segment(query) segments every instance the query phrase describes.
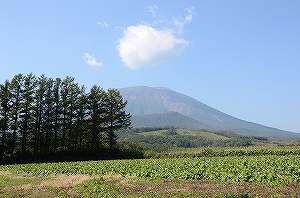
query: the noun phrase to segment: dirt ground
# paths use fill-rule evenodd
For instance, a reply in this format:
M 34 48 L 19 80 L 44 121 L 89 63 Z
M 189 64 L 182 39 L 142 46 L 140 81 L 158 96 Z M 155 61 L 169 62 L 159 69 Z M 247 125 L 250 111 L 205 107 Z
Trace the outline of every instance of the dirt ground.
M 102 182 L 112 187 L 113 193 L 126 197 L 132 196 L 147 197 L 156 196 L 158 195 L 162 197 L 221 197 L 226 194 L 237 195 L 246 194 L 252 197 L 300 197 L 300 185 L 296 183 L 283 186 L 270 186 L 262 184 L 253 184 L 249 183 L 239 184 L 231 184 L 218 182 L 200 181 L 174 180 L 164 180 L 158 181 L 134 178 L 135 177 L 125 177 L 118 175 L 109 175 L 93 177 L 86 175 L 66 175 L 34 176 L 16 175 L 9 172 L 0 172 L 0 179 L 4 180 L 0 184 L 0 197 L 60 197 L 71 197 L 76 198 L 81 196 L 75 194 L 72 190 L 75 186 L 88 180 L 100 178 Z

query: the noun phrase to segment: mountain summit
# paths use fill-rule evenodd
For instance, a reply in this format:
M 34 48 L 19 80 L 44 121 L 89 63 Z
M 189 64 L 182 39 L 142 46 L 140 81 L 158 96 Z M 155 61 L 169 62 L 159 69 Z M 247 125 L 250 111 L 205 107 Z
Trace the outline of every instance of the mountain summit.
M 176 112 L 182 115 L 193 119 L 201 123 L 205 126 L 215 130 L 229 130 L 241 135 L 269 137 L 290 138 L 300 139 L 300 134 L 281 130 L 242 120 L 229 115 L 215 109 L 190 97 L 163 87 L 154 87 L 138 86 L 136 87 L 121 88 L 119 90 L 124 99 L 128 101 L 126 108 L 127 113 L 128 112 L 132 114 L 135 120 L 139 117 L 144 117 L 144 121 L 146 115 L 158 114 L 163 114 L 170 115 L 169 112 Z M 154 115 L 150 118 L 153 120 Z M 162 115 L 158 116 L 161 118 Z

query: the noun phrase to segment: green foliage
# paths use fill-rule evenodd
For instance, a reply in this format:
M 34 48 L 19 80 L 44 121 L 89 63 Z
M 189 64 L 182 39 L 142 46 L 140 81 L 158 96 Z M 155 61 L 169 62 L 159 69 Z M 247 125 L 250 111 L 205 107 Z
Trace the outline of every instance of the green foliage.
M 215 148 L 217 149 L 209 148 L 199 149 L 196 151 L 184 151 L 186 150 L 173 152 L 173 151 L 168 152 L 164 151 L 160 152 L 155 152 L 151 150 L 147 150 L 144 154 L 144 158 L 148 159 L 153 158 L 157 159 L 158 158 L 190 158 L 211 157 L 218 157 L 239 156 L 258 156 L 275 155 L 279 156 L 296 155 L 294 156 L 300 155 L 300 150 L 296 148 L 294 149 L 278 149 L 258 148 L 253 147 L 255 148 L 248 147 L 250 148 L 241 148 L 243 149 L 235 148 L 225 149 Z
M 143 145 L 150 146 L 153 148 L 153 146 L 160 147 L 180 147 L 187 148 L 210 147 L 246 147 L 252 145 L 252 138 L 238 135 L 232 132 L 226 131 L 218 131 L 198 130 L 178 129 L 172 126 L 163 126 L 161 127 L 155 127 L 137 128 L 125 131 L 120 131 L 118 132 L 120 139 L 132 142 L 139 143 Z
M 213 157 L 166 159 L 149 159 L 98 161 L 76 162 L 47 163 L 35 164 L 13 165 L 5 165 L 0 166 L 0 171 L 9 171 L 13 173 L 34 175 L 69 174 L 67 175 L 76 174 L 100 175 L 113 174 L 118 174 L 124 176 L 135 176 L 140 178 L 163 179 L 205 180 L 222 182 L 237 183 L 252 182 L 281 185 L 296 182 L 300 182 L 300 160 L 299 155 L 288 155 L 284 156 L 268 155 L 262 156 L 239 156 L 217 157 Z
M 122 128 L 129 127 L 131 123 L 131 115 L 126 113 L 124 109 L 128 101 L 124 102 L 123 103 L 123 99 L 118 90 L 114 89 L 108 89 L 107 93 L 105 109 L 106 109 L 106 115 L 107 115 L 105 120 L 107 121 L 105 129 L 108 144 L 110 149 L 116 144 L 117 136 L 114 132 Z
M 83 150 L 98 149 L 107 147 L 111 149 L 116 145 L 117 136 L 114 131 L 131 125 L 130 114 L 126 114 L 124 109 L 127 103 L 123 99 L 118 91 L 114 89 L 104 90 L 98 86 L 94 85 L 91 89 L 89 93 L 85 93 L 85 87 L 78 85 L 73 77 L 68 76 L 64 79 L 56 78 L 58 79 L 47 78 L 44 74 L 37 78 L 33 73 L 26 75 L 18 74 L 10 81 L 6 80 L 4 84 L 0 84 L 0 163 L 10 158 L 21 157 L 23 158 L 32 157 L 36 158 L 55 153 L 73 153 L 74 151 Z
M 113 160 L 49 163 L 9 165 L 0 165 L 0 173 L 5 173 L 0 176 L 0 188 L 10 186 L 18 186 L 31 183 L 39 187 L 39 183 L 47 178 L 54 178 L 61 174 L 74 175 L 82 174 L 91 176 L 91 179 L 67 189 L 73 196 L 88 197 L 153 197 L 154 195 L 158 197 L 234 197 L 239 198 L 246 197 L 263 197 L 265 188 L 275 190 L 267 194 L 274 194 L 279 192 L 286 187 L 290 190 L 298 191 L 300 179 L 300 154 L 298 148 L 248 149 L 224 149 L 229 154 L 233 156 L 214 156 L 217 154 L 224 154 L 220 148 L 217 153 L 215 149 L 205 148 L 201 154 L 215 157 L 200 157 L 199 151 L 193 156 L 186 153 L 182 153 L 181 158 L 171 158 L 155 159 Z M 179 191 L 186 188 L 182 185 L 195 187 L 194 184 L 202 185 L 204 181 L 205 185 L 213 187 L 204 192 L 192 191 Z M 237 186 L 247 186 L 247 189 L 242 188 L 235 192 L 231 192 L 228 186 L 232 187 Z M 57 195 L 68 195 L 62 194 L 62 190 L 57 187 L 50 188 Z M 136 146 L 123 142 L 120 147 L 129 149 Z M 20 190 L 16 191 L 10 191 L 14 196 L 18 194 L 25 196 L 23 191 Z M 31 190 L 29 190 L 26 195 L 30 195 Z M 179 154 L 175 152 L 173 157 Z M 9 172 L 13 174 L 5 175 Z M 289 195 L 298 195 L 289 193 Z

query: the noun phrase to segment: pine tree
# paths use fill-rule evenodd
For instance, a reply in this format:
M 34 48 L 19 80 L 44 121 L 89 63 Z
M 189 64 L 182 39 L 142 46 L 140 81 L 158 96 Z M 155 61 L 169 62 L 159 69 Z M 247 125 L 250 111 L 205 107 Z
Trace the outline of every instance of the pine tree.
M 54 80 L 50 78 L 49 78 L 45 80 L 46 86 L 46 87 L 44 99 L 44 103 L 45 107 L 43 123 L 43 128 L 45 136 L 44 151 L 46 154 L 50 152 L 53 140 L 54 140 L 54 128 L 55 115 L 54 108 L 55 100 L 53 92 Z
M 106 102 L 105 104 L 107 117 L 106 118 L 107 122 L 106 129 L 106 136 L 107 140 L 106 140 L 108 144 L 110 149 L 112 149 L 114 145 L 115 145 L 117 140 L 117 136 L 115 133 L 116 130 L 127 127 L 131 125 L 131 115 L 126 113 L 124 109 L 128 101 L 124 102 L 123 103 L 123 99 L 120 93 L 117 89 L 108 89 L 107 95 Z
M 81 86 L 79 92 L 79 96 L 76 101 L 76 108 L 75 106 L 76 112 L 76 119 L 77 117 L 75 124 L 75 132 L 74 143 L 74 147 L 75 151 L 79 146 L 79 148 L 83 148 L 83 141 L 85 137 L 84 131 L 88 130 L 87 125 L 86 119 L 88 111 L 87 113 L 88 104 L 87 97 L 87 96 L 85 93 L 85 89 L 87 89 L 83 86 Z
M 66 147 L 68 151 L 69 150 L 72 150 L 72 146 L 71 143 L 73 138 L 74 132 L 74 128 L 73 130 L 75 119 L 76 121 L 75 112 L 76 114 L 75 103 L 76 101 L 79 96 L 79 89 L 80 91 L 78 84 L 74 82 L 74 78 L 72 77 L 67 77 L 62 81 L 61 86 L 61 90 L 60 90 L 62 101 L 63 124 L 62 135 L 62 148 L 64 151 Z
M 60 133 L 62 126 L 62 102 L 60 93 L 60 89 L 62 80 L 60 78 L 56 78 L 54 82 L 53 89 L 53 124 L 54 138 L 52 148 L 53 152 L 57 152 L 59 145 Z
M 34 105 L 35 91 L 37 83 L 36 77 L 32 74 L 32 73 L 26 76 L 25 75 L 23 89 L 21 93 L 21 105 L 20 118 L 21 138 L 21 148 L 22 156 L 26 156 L 27 150 L 27 144 L 29 143 L 33 144 L 34 140 L 31 138 L 33 133 L 34 133 L 34 113 L 35 115 L 34 109 Z
M 105 118 L 105 102 L 106 94 L 104 90 L 95 84 L 90 90 L 90 91 L 88 95 L 88 111 L 89 119 L 88 119 L 90 134 L 91 134 L 90 138 L 91 146 L 95 148 L 99 147 L 100 140 L 102 139 L 102 134 L 104 130 L 104 125 L 106 121 Z
M 9 89 L 10 83 L 7 79 L 3 85 L 1 83 L 0 88 L 0 132 L 1 136 L 0 155 L 0 160 L 4 155 L 6 150 L 7 150 L 6 146 L 8 142 L 7 138 L 9 130 L 9 118 L 10 108 L 9 103 L 11 98 L 11 94 Z
M 35 156 L 39 154 L 38 153 L 42 154 L 43 136 L 43 131 L 42 127 L 45 109 L 45 102 L 46 82 L 46 78 L 43 74 L 42 76 L 40 76 L 37 83 L 37 87 L 35 95 L 35 125 L 34 142 L 33 147 Z
M 35 132 L 34 137 L 35 137 L 33 146 L 35 155 L 40 154 L 48 153 L 50 149 L 50 145 L 52 138 L 53 134 L 52 134 L 54 126 L 53 125 L 53 118 L 55 114 L 53 114 L 54 99 L 53 92 L 53 83 L 54 85 L 53 79 L 49 78 L 49 79 L 44 76 L 46 75 L 41 75 L 38 79 L 37 84 L 37 88 L 35 94 Z
M 17 138 L 21 135 L 19 134 L 20 130 L 20 127 L 19 129 L 20 123 L 19 119 L 21 107 L 21 96 L 22 88 L 24 80 L 24 76 L 21 74 L 17 74 L 19 75 L 15 75 L 11 81 L 10 85 L 11 97 L 10 106 L 11 110 L 10 115 L 12 120 L 10 128 L 12 129 L 11 146 L 10 151 L 10 155 L 12 156 L 15 154 L 16 150 Z

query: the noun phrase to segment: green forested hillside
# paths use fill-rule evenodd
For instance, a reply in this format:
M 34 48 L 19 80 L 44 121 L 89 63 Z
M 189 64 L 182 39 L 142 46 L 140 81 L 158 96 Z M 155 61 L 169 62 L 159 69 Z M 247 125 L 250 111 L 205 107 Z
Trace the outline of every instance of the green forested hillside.
M 152 147 L 181 147 L 185 148 L 208 147 L 244 147 L 249 146 L 253 144 L 253 142 L 265 142 L 269 140 L 267 138 L 259 137 L 252 137 L 242 136 L 229 131 L 222 131 L 198 130 L 182 129 L 171 126 L 166 126 L 164 127 L 151 127 L 137 128 L 126 130 L 118 132 L 119 139 L 123 141 L 133 142 Z

